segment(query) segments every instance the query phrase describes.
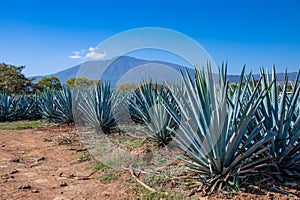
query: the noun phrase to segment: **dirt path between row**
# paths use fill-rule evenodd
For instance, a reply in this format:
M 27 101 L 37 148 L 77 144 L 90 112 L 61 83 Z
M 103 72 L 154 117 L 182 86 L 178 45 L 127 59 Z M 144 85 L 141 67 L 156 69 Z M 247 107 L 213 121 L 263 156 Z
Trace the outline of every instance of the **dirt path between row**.
M 75 135 L 75 129 L 68 127 L 58 128 L 44 128 L 36 129 L 14 130 L 0 131 L 0 199 L 48 199 L 63 200 L 72 199 L 76 200 L 83 199 L 119 199 L 126 196 L 126 178 L 127 174 L 121 174 L 120 178 L 112 183 L 108 184 L 103 184 L 93 176 L 86 180 L 79 177 L 85 177 L 92 173 L 90 166 L 96 161 L 92 160 L 85 162 L 79 162 L 77 150 L 84 148 L 79 142 L 72 142 L 70 136 Z

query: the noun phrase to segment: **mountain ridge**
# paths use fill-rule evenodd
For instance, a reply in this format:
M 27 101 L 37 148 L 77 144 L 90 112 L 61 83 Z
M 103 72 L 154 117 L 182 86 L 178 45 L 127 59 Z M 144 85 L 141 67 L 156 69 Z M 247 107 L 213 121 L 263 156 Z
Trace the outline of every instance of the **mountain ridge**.
M 98 69 L 96 68 L 102 69 L 101 66 L 104 67 L 108 66 L 103 72 L 99 72 L 98 74 L 102 74 L 102 80 L 108 80 L 112 82 L 112 85 L 115 85 L 122 76 L 131 70 L 132 70 L 138 66 L 154 65 L 161 66 L 166 66 L 170 68 L 179 72 L 186 69 L 192 75 L 194 75 L 194 68 L 186 68 L 176 64 L 163 61 L 152 60 L 148 60 L 126 56 L 120 56 L 119 58 L 110 60 L 93 61 L 89 61 L 85 63 L 73 66 L 58 72 L 52 74 L 40 76 L 33 76 L 36 78 L 36 82 L 45 77 L 55 76 L 59 78 L 62 84 L 64 84 L 71 78 L 77 77 L 78 73 L 81 68 L 86 67 L 86 69 Z M 240 75 L 227 75 L 227 79 L 231 82 L 239 82 Z M 294 81 L 298 72 L 289 72 L 288 75 L 288 81 Z M 284 81 L 284 73 L 276 73 L 278 81 Z M 254 74 L 254 79 L 259 79 L 260 74 Z M 91 71 L 86 74 L 90 74 L 97 75 L 97 71 L 95 72 Z M 84 73 L 79 73 L 80 74 Z

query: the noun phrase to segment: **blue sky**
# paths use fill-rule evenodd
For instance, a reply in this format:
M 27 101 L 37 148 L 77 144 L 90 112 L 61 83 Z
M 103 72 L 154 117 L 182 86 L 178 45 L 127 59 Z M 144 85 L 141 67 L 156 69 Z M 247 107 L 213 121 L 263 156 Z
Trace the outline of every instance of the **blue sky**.
M 58 1 L 54 0 L 50 1 L 30 0 L 23 0 L 0 1 L 0 28 L 0 62 L 26 66 L 25 75 L 47 74 L 56 72 L 79 63 L 81 60 L 75 58 L 89 53 L 101 42 L 111 36 L 120 32 L 139 27 L 162 27 L 172 29 L 187 35 L 199 42 L 207 51 L 218 65 L 223 61 L 228 61 L 229 73 L 238 74 L 245 63 L 248 69 L 257 72 L 260 66 L 270 67 L 274 63 L 277 67 L 277 71 L 284 71 L 285 67 L 290 71 L 298 71 L 300 64 L 300 1 L 295 0 L 277 1 L 264 0 L 210 1 L 164 1 L 160 0 L 142 1 L 73 1 Z

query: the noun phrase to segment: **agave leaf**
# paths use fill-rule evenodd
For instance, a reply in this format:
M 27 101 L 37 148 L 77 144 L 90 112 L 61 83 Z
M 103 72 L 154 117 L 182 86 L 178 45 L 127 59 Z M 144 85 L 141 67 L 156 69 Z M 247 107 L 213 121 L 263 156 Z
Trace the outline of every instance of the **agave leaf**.
M 264 155 L 269 148 L 263 148 L 263 145 L 268 143 L 274 136 L 274 134 L 263 134 L 263 120 L 259 123 L 254 131 L 249 133 L 248 130 L 249 123 L 253 121 L 257 109 L 261 104 L 270 87 L 266 87 L 263 91 L 259 91 L 259 83 L 251 93 L 245 91 L 250 89 L 240 84 L 230 99 L 227 98 L 228 83 L 226 80 L 226 65 L 219 72 L 219 82 L 217 90 L 212 82 L 212 72 L 208 65 L 206 72 L 202 71 L 198 68 L 195 69 L 195 81 L 187 74 L 187 78 L 183 78 L 184 94 L 181 92 L 174 93 L 180 89 L 168 86 L 173 95 L 180 109 L 179 115 L 168 103 L 164 102 L 167 111 L 178 125 L 179 129 L 176 131 L 174 140 L 185 153 L 188 159 L 182 159 L 190 169 L 205 177 L 204 180 L 209 180 L 210 189 L 217 188 L 222 188 L 224 185 L 222 180 L 226 180 L 227 184 L 234 183 L 237 179 L 240 173 L 241 166 L 253 163 L 259 157 L 261 161 L 267 160 Z M 243 104 L 241 99 L 250 97 L 249 103 Z M 243 77 L 239 82 L 243 83 Z
M 164 86 L 160 87 L 159 88 L 157 84 L 153 84 L 151 81 L 147 83 L 146 82 L 142 82 L 139 88 L 134 91 L 134 100 L 129 100 L 130 107 L 134 110 L 134 112 L 138 114 L 140 118 L 147 127 L 148 129 L 143 132 L 152 140 L 157 143 L 158 146 L 164 146 L 168 144 L 172 139 L 172 134 L 176 125 L 174 120 L 170 116 L 161 102 L 163 101 L 167 102 L 172 107 L 176 109 L 171 99 L 173 98 L 169 92 L 165 90 Z M 152 86 L 155 85 L 155 88 Z
M 84 121 L 86 126 L 90 128 L 96 132 L 101 132 L 105 134 L 111 133 L 116 127 L 116 122 L 113 114 L 114 112 L 114 108 L 116 107 L 116 103 L 112 101 L 114 98 L 114 94 L 112 91 L 108 82 L 103 82 L 99 81 L 92 86 L 88 88 L 82 89 L 79 99 L 77 101 L 79 111 L 82 115 L 81 119 Z
M 275 67 L 273 65 L 272 70 L 272 76 L 271 80 L 265 77 L 264 71 L 265 70 L 261 69 L 261 76 L 263 80 L 262 82 L 258 84 L 260 88 L 271 87 L 268 93 L 265 97 L 262 104 L 259 107 L 256 112 L 255 117 L 259 120 L 266 118 L 263 123 L 264 128 L 268 131 L 276 132 L 277 133 L 274 137 L 270 142 L 270 151 L 274 158 L 274 162 L 276 163 L 277 167 L 274 168 L 274 170 L 280 169 L 282 173 L 286 173 L 292 166 L 291 163 L 296 163 L 298 158 L 299 152 L 294 149 L 298 149 L 299 134 L 298 132 L 300 128 L 300 122 L 299 113 L 297 117 L 297 102 L 299 102 L 299 95 L 300 91 L 299 80 L 300 69 L 297 75 L 293 85 L 292 91 L 288 94 L 288 80 L 287 71 L 285 71 L 283 86 L 279 85 L 276 75 Z M 248 129 L 253 130 L 256 126 L 249 126 Z M 250 87 L 251 93 L 254 89 Z M 257 123 L 253 121 L 253 124 Z

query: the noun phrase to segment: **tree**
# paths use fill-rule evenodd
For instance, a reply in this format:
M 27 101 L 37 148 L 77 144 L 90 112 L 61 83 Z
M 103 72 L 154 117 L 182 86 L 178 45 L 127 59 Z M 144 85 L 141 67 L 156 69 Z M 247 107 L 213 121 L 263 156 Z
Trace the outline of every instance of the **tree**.
M 71 79 L 67 80 L 66 85 L 68 87 L 74 87 L 75 86 L 76 78 L 69 78 Z
M 118 84 L 117 87 L 119 90 L 124 91 L 134 91 L 132 90 L 136 89 L 137 85 L 133 83 L 129 83 L 125 82 L 127 83 Z
M 77 90 L 79 88 L 87 87 L 92 85 L 96 82 L 94 80 L 90 80 L 84 77 L 80 77 L 82 78 L 69 78 L 71 79 L 67 80 L 66 85 L 68 87 L 72 87 L 76 86 Z
M 50 76 L 52 77 L 45 77 L 40 80 L 39 80 L 37 84 L 35 84 L 35 88 L 38 90 L 43 90 L 47 89 L 54 90 L 61 89 L 62 87 L 62 86 L 58 77 L 54 76 Z
M 28 79 L 30 78 L 26 78 L 24 74 L 22 74 L 22 70 L 26 67 L 24 66 L 16 66 L 8 64 L 2 63 L 0 65 L 0 90 L 10 93 L 18 93 L 27 92 L 31 90 L 32 88 L 32 82 L 35 78 Z

